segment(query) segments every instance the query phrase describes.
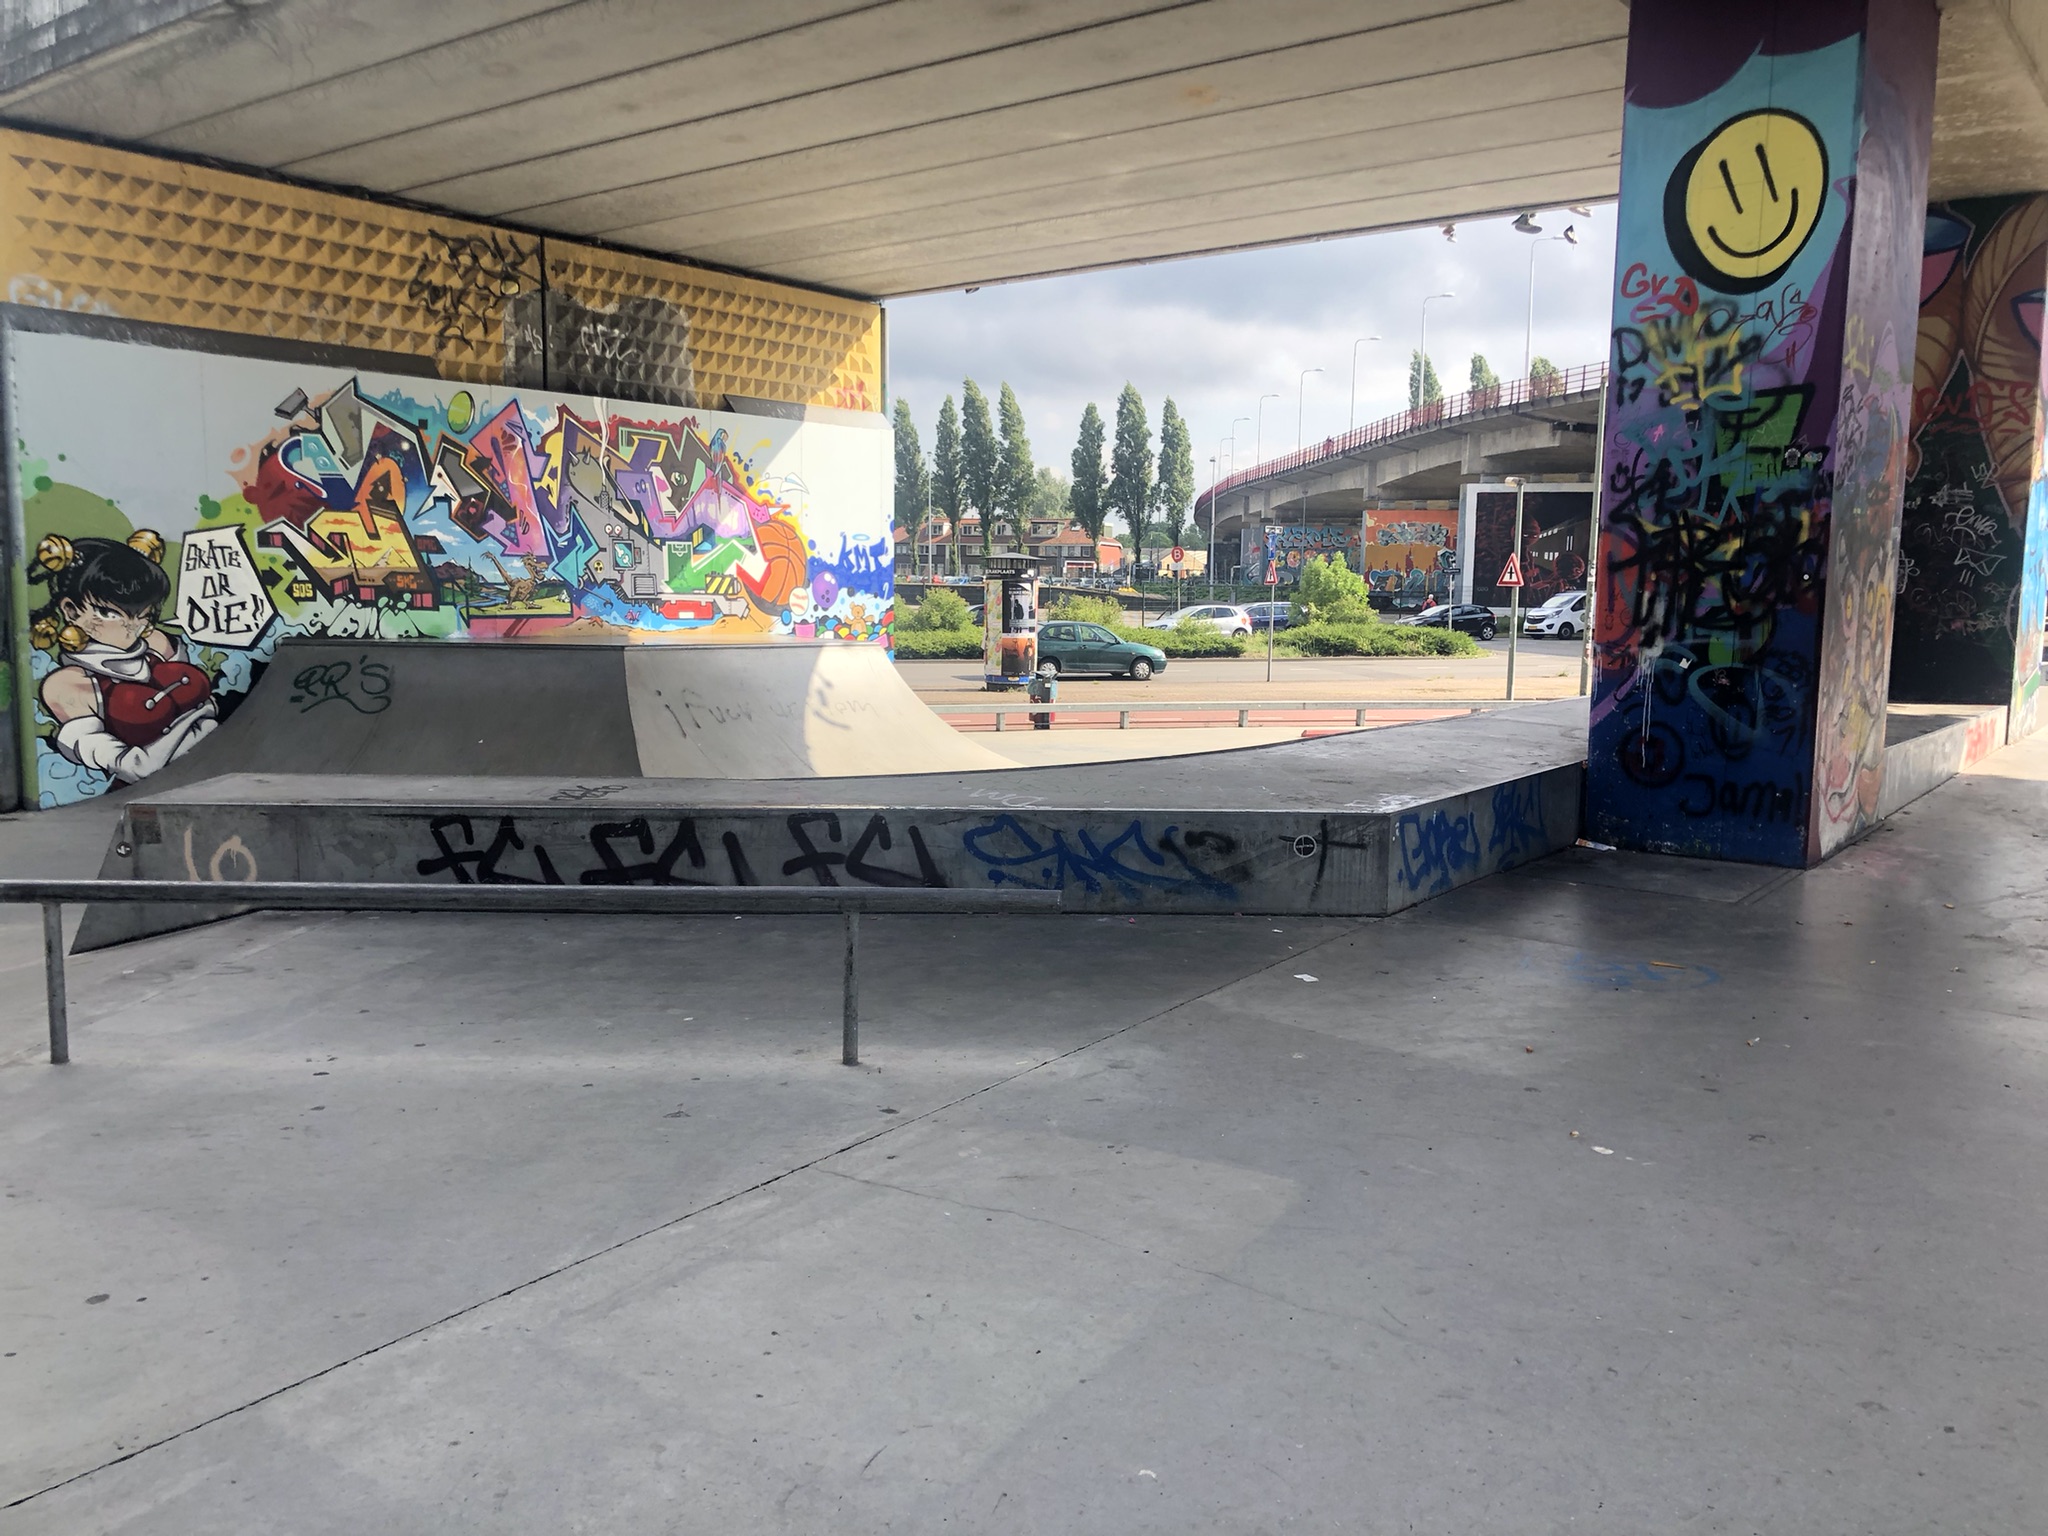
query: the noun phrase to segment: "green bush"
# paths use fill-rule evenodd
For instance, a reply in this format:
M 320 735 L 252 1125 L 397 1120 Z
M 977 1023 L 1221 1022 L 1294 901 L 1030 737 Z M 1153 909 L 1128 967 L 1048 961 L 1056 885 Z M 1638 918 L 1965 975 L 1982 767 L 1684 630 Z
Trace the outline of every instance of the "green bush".
M 1343 625 L 1367 625 L 1379 623 L 1377 613 L 1371 608 L 1365 580 L 1339 557 L 1321 556 L 1311 558 L 1303 567 L 1290 606 L 1290 617 L 1295 626 L 1329 623 Z
M 1484 653 L 1470 635 L 1438 628 L 1395 626 L 1382 623 L 1343 623 L 1323 622 L 1295 626 L 1276 636 L 1276 649 L 1285 653 L 1306 656 L 1472 656 Z
M 1123 627 L 1125 623 L 1122 607 L 1113 599 L 1071 595 L 1066 595 L 1056 600 L 1047 615 L 1054 620 L 1097 623 L 1115 629 Z
M 975 628 L 925 629 L 898 625 L 894 632 L 894 653 L 898 660 L 923 659 L 943 659 L 948 660 L 978 658 L 983 654 L 983 632 Z
M 974 628 L 968 604 L 956 593 L 942 589 L 934 589 L 927 594 L 922 603 L 910 610 L 895 626 L 899 634 L 905 630 L 946 632 Z
M 1116 631 L 1121 638 L 1155 646 L 1171 658 L 1196 657 L 1241 656 L 1246 652 L 1246 638 L 1223 635 L 1210 622 L 1188 617 L 1169 629 L 1130 629 L 1116 625 Z

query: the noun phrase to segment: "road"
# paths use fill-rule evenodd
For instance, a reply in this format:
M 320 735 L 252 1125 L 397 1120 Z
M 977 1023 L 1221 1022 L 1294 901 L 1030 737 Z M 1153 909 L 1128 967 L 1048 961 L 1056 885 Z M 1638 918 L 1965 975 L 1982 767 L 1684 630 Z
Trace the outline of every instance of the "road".
M 1178 660 L 1146 684 L 1123 679 L 1062 679 L 1062 695 L 1077 700 L 1253 700 L 1261 698 L 1344 701 L 1419 699 L 1487 700 L 1504 698 L 1508 641 L 1503 637 L 1482 645 L 1482 657 L 1273 659 L 1269 684 L 1263 650 L 1240 658 Z M 1547 699 L 1575 696 L 1579 691 L 1581 642 L 1523 639 L 1519 645 L 1516 698 Z M 985 697 L 978 661 L 907 661 L 898 663 L 906 680 L 927 703 L 967 703 Z

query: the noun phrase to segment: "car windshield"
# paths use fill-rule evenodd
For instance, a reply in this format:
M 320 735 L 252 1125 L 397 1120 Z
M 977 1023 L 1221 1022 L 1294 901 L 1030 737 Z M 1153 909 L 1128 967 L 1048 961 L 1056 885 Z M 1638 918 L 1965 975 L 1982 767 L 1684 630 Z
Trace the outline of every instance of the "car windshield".
M 1540 609 L 1549 610 L 1559 609 L 1570 606 L 1576 600 L 1577 594 L 1572 592 L 1564 592 L 1555 595 L 1540 605 Z
M 1442 619 L 1448 611 L 1444 605 L 1435 605 L 1422 610 L 1417 617 L 1427 619 Z

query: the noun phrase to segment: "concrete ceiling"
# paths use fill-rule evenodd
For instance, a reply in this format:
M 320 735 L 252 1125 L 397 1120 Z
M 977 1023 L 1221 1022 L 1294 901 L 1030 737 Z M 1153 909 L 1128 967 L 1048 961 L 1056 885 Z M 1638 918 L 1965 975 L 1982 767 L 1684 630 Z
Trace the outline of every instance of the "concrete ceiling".
M 1611 197 L 1616 189 L 1627 7 L 1619 0 L 754 0 L 746 6 L 607 0 L 0 0 L 0 116 L 21 125 L 72 131 L 866 295 L 892 295 Z M 1953 0 L 1946 10 L 1934 175 L 1936 196 L 2048 188 L 2048 0 Z

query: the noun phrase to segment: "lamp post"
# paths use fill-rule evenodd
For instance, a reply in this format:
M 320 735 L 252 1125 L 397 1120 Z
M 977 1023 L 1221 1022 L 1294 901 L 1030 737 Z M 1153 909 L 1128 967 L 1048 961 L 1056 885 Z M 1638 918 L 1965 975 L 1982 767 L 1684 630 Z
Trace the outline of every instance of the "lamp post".
M 1255 453 L 1254 470 L 1262 463 L 1262 428 L 1263 406 L 1266 400 L 1277 400 L 1282 397 L 1277 392 L 1261 395 L 1256 410 L 1255 433 Z
M 1230 424 L 1230 431 L 1219 443 L 1219 452 L 1228 444 L 1229 461 L 1233 474 L 1235 467 L 1234 459 L 1235 445 L 1235 427 L 1239 424 L 1251 424 L 1252 418 L 1234 418 Z M 1242 554 L 1242 528 L 1240 528 L 1240 554 Z M 1212 541 L 1213 539 L 1214 512 L 1212 508 Z
M 1522 378 L 1527 381 L 1533 358 L 1533 325 L 1535 268 L 1537 251 L 1542 244 L 1560 242 L 1576 246 L 1577 242 L 1575 227 L 1569 226 L 1561 235 L 1547 236 L 1534 240 L 1530 248 L 1528 275 L 1527 314 L 1525 329 L 1525 357 Z
M 1438 299 L 1451 299 L 1456 297 L 1455 293 L 1448 291 L 1427 296 L 1422 300 L 1419 354 L 1413 389 L 1415 410 L 1427 404 L 1426 393 L 1429 370 L 1429 355 L 1427 351 L 1427 305 Z
M 1521 584 L 1510 587 L 1511 604 L 1506 682 L 1506 698 L 1512 702 L 1514 693 L 1517 647 L 1520 624 L 1520 600 Z M 1514 532 L 1510 558 L 1515 563 L 1517 577 L 1521 576 L 1521 558 L 1523 535 L 1526 480 L 1523 476 L 1506 476 L 1507 483 L 1514 485 L 1516 494 Z
M 1207 560 L 1209 584 L 1209 600 L 1214 600 L 1214 579 L 1216 560 L 1216 538 L 1215 527 L 1217 512 L 1217 487 L 1219 482 L 1220 444 L 1219 455 L 1210 457 L 1212 483 L 1209 522 L 1207 533 Z
M 1352 345 L 1350 402 L 1347 420 L 1347 433 L 1355 429 L 1356 388 L 1358 367 L 1358 347 L 1368 342 L 1377 343 L 1382 339 L 1379 335 L 1355 339 Z
M 1320 366 L 1302 370 L 1298 378 L 1297 442 L 1296 457 L 1300 457 L 1304 449 L 1305 382 L 1307 377 L 1324 371 Z M 1306 560 L 1309 547 L 1307 524 L 1309 495 L 1304 480 L 1301 504 L 1302 556 Z

